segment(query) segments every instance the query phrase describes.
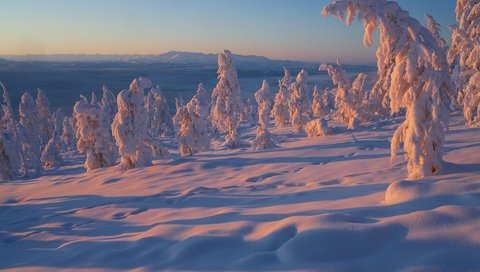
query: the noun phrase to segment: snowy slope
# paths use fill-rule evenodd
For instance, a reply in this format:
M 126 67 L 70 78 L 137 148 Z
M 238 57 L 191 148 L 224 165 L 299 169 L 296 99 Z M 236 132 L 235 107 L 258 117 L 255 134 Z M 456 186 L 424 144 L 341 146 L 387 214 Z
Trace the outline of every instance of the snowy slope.
M 480 265 L 480 129 L 466 129 L 461 118 L 457 113 L 451 121 L 451 130 L 447 133 L 445 151 L 446 169 L 442 175 L 410 182 L 402 179 L 406 176 L 405 164 L 400 155 L 394 163 L 389 164 L 389 140 L 398 122 L 364 125 L 352 134 L 339 127 L 334 135 L 313 139 L 292 135 L 288 129 L 271 131 L 280 138 L 281 148 L 256 153 L 247 147 L 236 150 L 221 150 L 218 146 L 222 138 L 214 143 L 214 151 L 200 153 L 191 158 L 175 158 L 155 162 L 155 166 L 118 173 L 112 168 L 84 173 L 81 157 L 70 155 L 66 165 L 38 179 L 0 184 L 0 269 L 88 269 L 109 270 L 142 268 L 150 270 L 270 270 L 385 271 L 399 270 L 414 271 L 479 271 Z M 253 137 L 253 129 L 243 129 L 245 143 Z

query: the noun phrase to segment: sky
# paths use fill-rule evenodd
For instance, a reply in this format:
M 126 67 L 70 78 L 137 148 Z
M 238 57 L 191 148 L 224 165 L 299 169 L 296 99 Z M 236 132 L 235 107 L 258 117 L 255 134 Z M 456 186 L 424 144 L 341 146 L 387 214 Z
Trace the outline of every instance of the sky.
M 158 54 L 173 50 L 194 52 L 213 53 L 228 49 L 238 54 L 260 55 L 275 59 L 285 59 L 311 61 L 333 61 L 338 57 L 345 63 L 370 63 L 375 61 L 375 44 L 370 48 L 364 48 L 362 43 L 363 32 L 362 23 L 357 21 L 350 27 L 332 17 L 321 17 L 322 7 L 334 0 L 2 0 L 2 7 L 0 11 L 0 55 L 16 54 Z M 443 28 L 442 34 L 448 41 L 450 34 L 447 26 L 455 23 L 455 0 L 398 0 L 399 5 L 423 23 L 423 14 L 428 13 L 436 18 Z

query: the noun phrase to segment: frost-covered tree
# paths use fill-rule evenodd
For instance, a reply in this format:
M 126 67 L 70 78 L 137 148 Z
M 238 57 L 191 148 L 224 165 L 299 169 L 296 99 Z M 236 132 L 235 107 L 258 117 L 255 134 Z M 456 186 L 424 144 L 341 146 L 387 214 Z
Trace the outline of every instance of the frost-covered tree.
M 172 132 L 174 127 L 172 122 L 172 118 L 170 113 L 170 109 L 166 98 L 164 94 L 162 93 L 161 89 L 158 85 L 151 88 L 145 99 L 145 106 L 147 111 L 148 117 L 148 123 L 147 125 L 149 134 L 153 137 L 157 137 L 163 134 L 167 134 Z
M 260 150 L 274 148 L 278 147 L 274 140 L 274 138 L 268 129 L 269 119 L 269 114 L 271 110 L 271 104 L 269 90 L 269 86 L 267 81 L 263 80 L 261 88 L 255 93 L 255 97 L 258 105 L 258 114 L 259 124 L 256 131 L 256 137 L 252 143 L 252 148 L 255 150 Z
M 279 82 L 279 88 L 275 96 L 274 103 L 271 114 L 272 118 L 274 118 L 275 126 L 279 128 L 283 127 L 290 119 L 289 107 L 290 93 L 289 88 L 291 84 L 291 79 L 290 72 L 284 67 L 284 76 Z
M 363 105 L 363 87 L 367 74 L 361 73 L 352 81 L 350 77 L 339 65 L 327 64 L 322 64 L 319 69 L 325 71 L 331 76 L 333 82 L 336 86 L 335 93 L 335 104 L 336 106 L 335 119 L 343 124 L 347 125 L 348 129 L 354 129 L 359 125 L 361 121 L 367 121 L 367 116 L 362 109 Z
M 330 132 L 330 130 L 328 126 L 328 122 L 324 119 L 322 118 L 318 118 L 310 121 L 305 125 L 305 130 L 307 134 L 308 137 L 312 137 L 325 136 Z
M 37 89 L 36 103 L 38 115 L 38 123 L 39 127 L 38 136 L 40 140 L 41 148 L 43 149 L 51 137 L 53 132 L 53 125 L 51 121 L 52 116 L 50 109 L 50 103 L 45 93 L 42 89 Z
M 100 102 L 100 105 L 103 111 L 103 112 L 105 123 L 111 125 L 116 114 L 118 110 L 117 104 L 116 103 L 116 99 L 114 95 L 108 88 L 106 85 L 103 85 L 102 90 L 102 98 Z
M 179 144 L 179 148 L 181 156 L 191 156 L 196 152 L 209 149 L 210 147 L 210 138 L 208 132 L 206 119 L 209 111 L 209 103 L 203 91 L 203 85 L 199 85 L 196 95 L 191 99 L 187 105 L 181 108 L 184 112 L 181 115 L 183 118 L 180 129 L 177 134 Z
M 33 97 L 27 92 L 21 97 L 21 101 L 19 105 L 19 114 L 20 118 L 18 132 L 19 140 L 20 138 L 21 148 L 25 165 L 25 173 L 28 175 L 32 170 L 34 175 L 42 174 L 42 168 L 40 159 L 41 153 L 41 149 L 39 136 L 39 114 Z M 46 124 L 47 122 L 42 123 Z
M 144 105 L 144 89 L 152 87 L 152 83 L 148 78 L 140 77 L 133 80 L 128 89 L 122 90 L 119 94 L 117 98 L 118 111 L 112 125 L 112 132 L 119 148 L 119 152 L 121 157 L 120 164 L 120 168 L 124 170 L 139 167 L 149 166 L 152 165 L 152 150 L 144 143 L 148 140 L 147 129 L 147 114 Z
M 16 135 L 15 121 L 13 118 L 11 104 L 6 87 L 5 87 L 1 81 L 0 84 L 3 89 L 3 101 L 0 105 L 0 181 L 13 179 L 19 175 L 22 168 L 23 168 L 22 163 L 21 155 Z
M 311 108 L 309 99 L 308 98 L 309 94 L 308 85 L 308 74 L 306 70 L 302 69 L 297 76 L 295 81 L 290 86 L 291 92 L 291 96 L 289 100 L 289 105 L 290 119 L 292 126 L 293 131 L 298 133 L 302 131 L 305 123 L 309 120 L 309 116 Z
M 75 130 L 73 124 L 73 117 L 71 117 L 65 116 L 63 121 L 61 138 L 62 144 L 62 149 L 65 151 L 70 151 L 76 149 L 76 141 Z
M 440 48 L 433 34 L 413 18 L 394 1 L 378 0 L 338 0 L 323 8 L 323 16 L 331 15 L 346 21 L 349 26 L 355 17 L 364 22 L 365 35 L 364 44 L 368 46 L 372 44 L 372 36 L 376 29 L 380 28 L 380 44 L 377 51 L 378 75 L 378 80 L 376 85 L 381 87 L 388 100 L 392 112 L 397 112 L 404 108 L 406 109 L 406 119 L 396 132 L 392 140 L 391 150 L 394 157 L 401 142 L 403 142 L 406 153 L 408 176 L 412 179 L 427 176 L 439 172 L 442 168 L 442 150 L 444 139 L 444 132 L 447 127 L 448 119 L 444 100 L 447 85 L 450 84 L 450 77 L 445 77 L 441 61 L 444 57 L 444 50 Z
M 185 106 L 186 106 L 183 101 L 183 99 L 178 99 L 176 96 L 175 98 L 176 112 L 172 119 L 173 124 L 176 131 L 178 131 L 180 128 L 185 116 Z
M 212 124 L 216 129 L 222 133 L 227 133 L 224 144 L 226 147 L 235 148 L 240 145 L 240 135 L 238 134 L 237 127 L 239 126 L 241 119 L 242 106 L 240 94 L 241 92 L 236 70 L 233 64 L 231 51 L 225 50 L 218 55 L 218 82 L 212 93 L 212 102 L 211 116 Z
M 480 127 L 480 33 L 480 1 L 476 0 L 458 0 L 456 7 L 456 17 L 458 24 L 451 27 L 452 33 L 452 45 L 448 53 L 448 61 L 453 70 L 453 76 L 458 92 L 458 103 L 463 106 L 464 116 L 466 121 L 466 125 L 470 127 Z
M 320 93 L 320 92 L 317 85 L 315 85 L 314 88 L 313 95 L 312 110 L 312 114 L 314 118 L 323 118 L 327 116 L 330 112 L 328 97 L 328 94 Z
M 61 138 L 63 127 L 64 114 L 60 108 L 53 114 L 52 121 L 53 119 L 53 133 L 51 138 L 43 150 L 41 157 L 41 161 L 45 169 L 51 168 L 59 165 L 63 161 L 60 153 L 62 149 L 62 142 Z
M 77 147 L 78 151 L 85 154 L 86 158 L 84 166 L 87 172 L 99 168 L 109 167 L 115 164 L 116 159 L 112 151 L 114 143 L 111 140 L 111 136 L 108 128 L 103 126 L 103 110 L 97 105 L 88 104 L 86 100 L 82 99 L 74 105 L 74 114 L 77 121 L 77 128 L 76 132 L 77 142 Z

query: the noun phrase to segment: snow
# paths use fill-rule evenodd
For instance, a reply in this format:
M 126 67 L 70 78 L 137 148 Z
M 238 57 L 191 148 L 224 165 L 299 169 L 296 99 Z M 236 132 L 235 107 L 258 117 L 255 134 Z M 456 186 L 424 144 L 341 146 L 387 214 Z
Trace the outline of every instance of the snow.
M 282 148 L 254 152 L 251 148 L 227 149 L 221 146 L 223 139 L 217 138 L 212 144 L 212 150 L 196 154 L 194 158 L 180 158 L 178 154 L 167 160 L 154 160 L 153 166 L 125 171 L 120 174 L 113 168 L 99 169 L 86 173 L 82 165 L 85 157 L 67 153 L 65 165 L 55 170 L 48 170 L 43 177 L 0 184 L 0 268 L 15 270 L 87 269 L 92 270 L 123 270 L 128 269 L 157 270 L 224 270 L 383 271 L 475 271 L 480 265 L 480 143 L 480 129 L 465 128 L 462 114 L 456 113 L 452 118 L 443 151 L 445 166 L 442 174 L 412 181 L 404 180 L 406 164 L 400 160 L 389 163 L 389 140 L 401 120 L 362 124 L 354 133 L 334 122 L 333 134 L 313 139 L 291 133 L 290 128 L 272 129 L 281 143 Z M 241 127 L 242 141 L 253 137 L 255 129 Z

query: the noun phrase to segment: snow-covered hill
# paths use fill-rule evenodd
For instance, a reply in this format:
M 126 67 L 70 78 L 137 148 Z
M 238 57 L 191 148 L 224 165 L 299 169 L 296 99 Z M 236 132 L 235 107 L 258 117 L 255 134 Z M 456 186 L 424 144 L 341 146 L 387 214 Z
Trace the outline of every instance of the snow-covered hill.
M 451 130 L 447 132 L 444 156 L 447 165 L 443 174 L 421 180 L 405 181 L 405 164 L 401 158 L 389 164 L 389 140 L 398 122 L 387 122 L 365 125 L 352 133 L 338 127 L 333 135 L 311 139 L 291 134 L 288 129 L 271 129 L 280 138 L 281 148 L 254 153 L 248 146 L 235 150 L 223 150 L 216 141 L 212 151 L 200 153 L 191 158 L 174 158 L 155 162 L 155 166 L 122 172 L 111 168 L 84 173 L 81 156 L 70 154 L 65 166 L 50 172 L 41 178 L 0 184 L 0 269 L 30 269 L 34 270 L 59 269 L 117 270 L 142 268 L 148 270 L 257 271 L 261 270 L 364 271 L 474 271 L 480 268 L 480 135 L 480 129 L 468 129 L 463 126 L 463 119 L 457 114 L 451 120 Z M 252 129 L 243 128 L 244 143 L 252 138 Z
M 153 63 L 196 64 L 216 64 L 218 54 L 208 53 L 210 54 L 202 53 L 175 51 L 171 51 L 161 54 L 147 54 L 143 55 L 129 54 L 112 54 L 108 55 L 96 54 L 91 55 L 85 54 L 61 54 L 39 55 L 0 55 L 0 58 L 13 61 L 23 61 L 30 62 L 34 61 L 49 62 L 114 62 L 137 63 Z M 261 63 L 284 62 L 295 62 L 293 61 L 288 61 L 272 60 L 263 56 L 243 55 L 235 55 L 233 56 L 237 64 L 238 63 Z

